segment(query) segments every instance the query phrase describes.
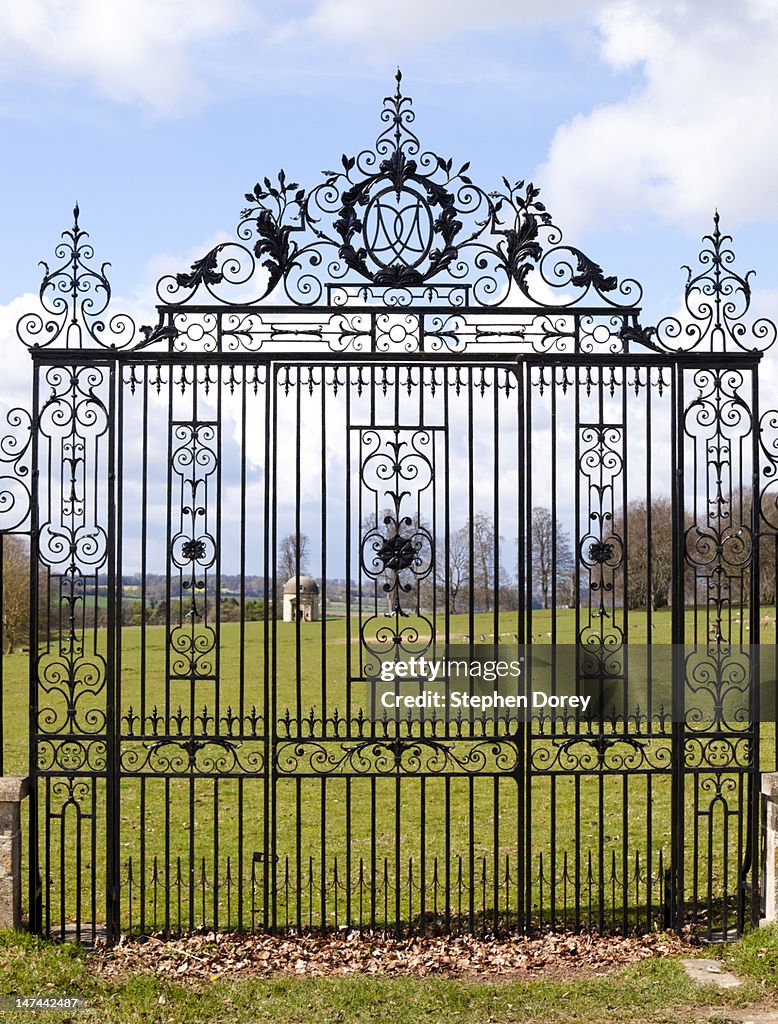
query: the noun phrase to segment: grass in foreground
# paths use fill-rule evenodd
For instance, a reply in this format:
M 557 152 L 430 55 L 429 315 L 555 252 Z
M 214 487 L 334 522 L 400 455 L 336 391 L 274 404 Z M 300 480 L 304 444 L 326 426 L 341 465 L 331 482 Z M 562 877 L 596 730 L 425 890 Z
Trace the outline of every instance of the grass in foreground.
M 91 1008 L 77 1013 L 41 1012 L 35 1016 L 85 1024 L 91 1021 L 152 1022 L 180 1024 L 269 1021 L 279 1024 L 312 1024 L 393 1022 L 400 1019 L 452 1024 L 574 1021 L 587 1022 L 718 1022 L 744 1018 L 728 1014 L 749 1007 L 757 1021 L 765 1010 L 778 1008 L 778 927 L 753 933 L 736 946 L 719 951 L 747 983 L 736 991 L 723 991 L 689 982 L 677 960 L 655 959 L 602 975 L 567 979 L 499 982 L 411 977 L 345 977 L 299 978 L 279 975 L 268 980 L 222 980 L 194 987 L 163 980 L 150 973 L 140 973 L 120 983 L 106 981 L 95 972 L 88 953 L 73 945 L 54 945 L 29 936 L 0 933 L 0 994 L 64 993 L 86 997 Z

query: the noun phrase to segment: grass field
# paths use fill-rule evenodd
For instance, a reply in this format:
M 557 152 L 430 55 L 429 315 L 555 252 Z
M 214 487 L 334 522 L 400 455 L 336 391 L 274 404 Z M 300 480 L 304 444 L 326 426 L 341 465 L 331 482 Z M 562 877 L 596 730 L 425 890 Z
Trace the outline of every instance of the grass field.
M 266 658 L 265 623 L 223 623 L 213 661 L 215 679 L 170 680 L 165 626 L 127 627 L 122 631 L 121 700 L 124 733 L 142 733 L 139 718 L 146 718 L 145 739 L 123 741 L 124 768 L 119 807 L 124 916 L 134 929 L 154 922 L 183 927 L 217 918 L 223 924 L 260 927 L 269 922 L 271 895 L 278 925 L 338 924 L 355 920 L 387 924 L 399 916 L 409 922 L 421 916 L 511 924 L 521 897 L 522 841 L 528 836 L 535 916 L 551 923 L 607 927 L 656 923 L 670 838 L 669 734 L 646 738 L 641 754 L 660 771 L 627 770 L 618 774 L 567 770 L 551 761 L 554 744 L 541 738 L 533 745 L 535 770 L 527 783 L 520 768 L 505 770 L 491 744 L 476 736 L 455 748 L 483 759 L 480 772 L 441 772 L 421 778 L 373 760 L 369 773 L 319 775 L 306 745 L 306 716 L 329 717 L 329 742 L 320 745 L 322 758 L 345 756 L 344 728 L 331 722 L 350 703 L 352 716 L 365 705 L 365 684 L 347 684 L 359 671 L 358 621 L 341 619 L 297 625 L 279 622 L 268 628 L 271 657 Z M 41 811 L 50 816 L 50 839 L 39 848 L 44 877 L 49 877 L 49 927 L 99 920 L 104 899 L 105 798 L 103 782 L 87 783 L 75 800 L 61 781 L 42 782 Z M 711 800 L 698 776 L 687 790 L 688 878 L 696 871 L 700 893 L 734 894 L 745 841 L 741 820 L 727 812 L 745 797 L 737 788 L 715 803 L 712 846 L 707 846 L 707 822 L 697 817 L 697 846 L 691 824 Z M 5 773 L 27 772 L 27 655 L 15 654 L 4 658 Z M 205 714 L 193 732 L 238 736 L 231 748 L 200 747 L 189 763 L 179 744 L 149 741 L 150 717 L 176 714 L 181 706 L 181 736 L 188 737 L 188 719 Z M 515 614 L 451 616 L 450 639 L 461 643 L 472 634 L 476 643 L 511 642 L 516 632 Z M 575 636 L 575 613 L 532 611 L 531 631 L 534 644 L 571 643 Z M 630 645 L 670 643 L 670 612 L 629 613 Z M 279 771 L 266 787 L 261 760 L 265 753 L 262 717 L 268 709 L 280 723 Z M 630 674 L 631 697 L 646 711 L 645 666 L 633 658 Z M 275 707 L 265 708 L 265 666 L 275 653 Z M 456 727 L 439 722 L 436 734 L 444 748 Z M 774 616 L 765 610 L 765 640 L 774 639 Z M 48 704 L 61 715 L 65 705 L 54 688 Z M 772 759 L 772 730 L 764 737 L 763 761 Z M 663 695 L 662 680 L 653 679 L 654 711 Z M 95 649 L 104 650 L 104 632 L 96 631 Z M 528 833 L 522 825 L 522 813 L 532 822 Z

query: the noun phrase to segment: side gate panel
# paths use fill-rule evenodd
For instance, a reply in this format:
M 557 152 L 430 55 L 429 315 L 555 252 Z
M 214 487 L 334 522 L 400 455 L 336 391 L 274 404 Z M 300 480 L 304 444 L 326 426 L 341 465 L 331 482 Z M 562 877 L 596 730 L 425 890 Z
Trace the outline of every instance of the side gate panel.
M 680 650 L 677 664 L 677 786 L 674 809 L 675 841 L 676 926 L 691 923 L 710 939 L 724 940 L 741 933 L 746 922 L 758 920 L 758 900 L 752 897 L 759 880 L 758 830 L 759 820 L 760 610 L 758 520 L 759 415 L 756 361 L 742 357 L 736 367 L 731 360 L 708 358 L 707 362 L 678 367 L 678 460 L 677 498 L 679 509 L 676 557 L 679 568 L 676 586 L 678 613 L 674 639 Z
M 31 923 L 53 937 L 93 941 L 98 934 L 112 939 L 117 918 L 115 747 L 114 743 L 115 503 L 114 429 L 115 423 L 114 362 L 77 359 L 53 363 L 43 360 L 34 361 L 33 417 L 34 515 L 31 549 L 31 718 L 30 769 L 39 835 L 31 831 L 30 871 L 35 887 L 31 910 Z

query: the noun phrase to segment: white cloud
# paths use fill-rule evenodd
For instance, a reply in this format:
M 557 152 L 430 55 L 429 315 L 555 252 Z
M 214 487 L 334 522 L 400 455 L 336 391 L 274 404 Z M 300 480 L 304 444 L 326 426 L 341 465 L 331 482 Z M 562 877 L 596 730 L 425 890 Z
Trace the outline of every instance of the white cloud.
M 320 0 L 313 12 L 301 24 L 312 32 L 332 39 L 358 42 L 373 51 L 420 46 L 468 30 L 485 31 L 511 26 L 529 27 L 581 15 L 580 0 L 547 0 L 542 5 L 532 0 L 481 0 L 477 5 L 467 0 L 397 0 L 391 4 L 368 3 L 363 0 Z
M 778 76 L 775 72 L 775 54 L 778 47 L 778 6 L 771 0 L 748 0 L 741 4 L 714 2 L 702 8 L 696 3 L 659 0 L 649 4 L 635 0 L 623 0 L 605 6 L 596 17 L 602 36 L 602 57 L 616 71 L 641 66 L 644 82 L 626 98 L 573 118 L 557 130 L 546 165 L 538 173 L 551 209 L 572 238 L 592 224 L 628 222 L 635 213 L 648 210 L 659 219 L 697 228 L 718 204 L 729 226 L 741 220 L 778 216 L 778 193 L 773 182 L 778 154 L 778 137 L 774 130 L 774 113 L 778 105 Z
M 27 292 L 4 305 L 0 305 L 0 350 L 2 354 L 2 396 L 0 396 L 0 436 L 5 432 L 5 415 L 8 410 L 17 407 L 31 409 L 32 372 L 32 361 L 28 350 L 18 337 L 16 331 L 17 320 L 25 314 L 40 311 L 40 302 L 38 296 Z
M 0 307 L 0 350 L 2 354 L 2 392 L 0 396 L 0 497 L 0 530 L 24 529 L 30 525 L 27 516 L 29 508 L 29 477 L 18 476 L 13 463 L 13 457 L 23 451 L 29 440 L 28 419 L 14 414 L 14 410 L 22 409 L 31 412 L 32 388 L 32 362 L 29 352 L 16 335 L 16 323 L 21 315 L 37 308 L 37 296 L 27 293 Z M 25 466 L 29 463 L 29 448 L 20 465 Z
M 100 93 L 115 101 L 141 103 L 161 113 L 172 113 L 197 103 L 203 96 L 202 74 L 195 64 L 194 51 L 198 46 L 205 47 L 258 21 L 245 0 L 125 0 L 120 4 L 96 0 L 0 0 L 0 54 L 5 74 L 50 75 L 68 80 L 86 81 Z

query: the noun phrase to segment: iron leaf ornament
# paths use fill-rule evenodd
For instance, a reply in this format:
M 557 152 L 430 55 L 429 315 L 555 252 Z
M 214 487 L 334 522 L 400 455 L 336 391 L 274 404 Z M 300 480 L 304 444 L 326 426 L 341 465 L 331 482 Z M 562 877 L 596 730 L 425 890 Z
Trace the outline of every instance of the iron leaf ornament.
M 176 275 L 176 280 L 179 285 L 185 288 L 196 288 L 201 284 L 217 284 L 223 280 L 223 274 L 216 269 L 219 249 L 217 248 L 209 252 L 205 257 L 192 263 L 190 272 Z

